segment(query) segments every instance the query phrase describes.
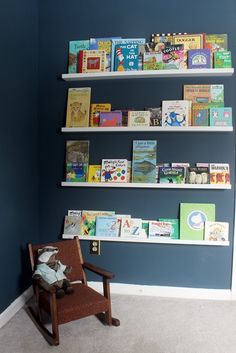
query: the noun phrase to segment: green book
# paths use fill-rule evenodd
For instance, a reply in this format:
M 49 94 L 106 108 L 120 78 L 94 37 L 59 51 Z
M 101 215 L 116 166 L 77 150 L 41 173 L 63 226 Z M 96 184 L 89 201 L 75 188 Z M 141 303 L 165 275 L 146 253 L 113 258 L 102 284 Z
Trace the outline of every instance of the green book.
M 179 219 L 162 218 L 159 218 L 159 221 L 163 222 L 167 222 L 171 223 L 171 229 L 172 227 L 171 234 L 171 239 L 179 239 Z
M 216 51 L 218 52 L 214 52 L 214 68 L 231 68 L 232 66 L 231 52 L 229 51 Z
M 206 221 L 215 221 L 215 204 L 185 203 L 180 203 L 180 240 L 204 240 L 204 227 Z

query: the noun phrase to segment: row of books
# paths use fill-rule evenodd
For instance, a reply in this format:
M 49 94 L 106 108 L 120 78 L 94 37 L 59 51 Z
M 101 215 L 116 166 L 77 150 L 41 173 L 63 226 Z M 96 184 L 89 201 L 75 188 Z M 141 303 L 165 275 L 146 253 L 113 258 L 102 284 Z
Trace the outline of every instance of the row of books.
M 196 166 L 192 166 L 188 163 L 157 163 L 157 140 L 133 140 L 133 145 L 132 162 L 125 159 L 102 159 L 100 165 L 89 165 L 89 146 L 90 144 L 88 140 L 77 140 L 75 141 L 67 141 L 66 146 L 66 182 L 96 182 L 125 183 L 129 182 L 158 183 L 170 183 L 181 184 L 185 183 L 192 184 L 230 184 L 230 168 L 228 163 L 196 163 Z
M 184 85 L 183 94 L 183 100 L 164 100 L 161 107 L 148 107 L 143 110 L 125 109 L 127 110 L 113 110 L 110 103 L 91 103 L 91 87 L 75 88 L 69 88 L 68 92 L 66 122 L 66 127 L 98 127 L 116 127 L 121 126 L 140 127 L 157 126 L 170 127 L 193 126 L 232 126 L 232 107 L 224 107 L 224 84 L 205 84 L 203 85 Z
M 164 69 L 170 69 L 219 68 L 225 68 L 232 67 L 231 53 L 228 49 L 228 38 L 227 34 L 212 34 L 198 33 L 194 34 L 180 33 L 174 33 L 170 34 L 152 34 L 149 42 L 144 38 L 126 38 L 116 37 L 92 38 L 85 40 L 74 40 L 69 42 L 69 56 L 68 73 L 85 73 L 109 71 L 157 70 Z
M 126 214 L 117 214 L 113 211 L 77 210 L 69 210 L 64 219 L 64 229 L 63 238 L 72 238 L 79 235 L 87 236 L 137 238 L 143 239 L 147 238 L 151 239 L 156 238 L 179 239 L 184 240 L 200 240 L 223 241 L 228 240 L 229 226 L 228 222 L 216 222 L 215 217 L 215 204 L 185 203 L 180 203 L 180 219 L 164 218 L 160 218 L 157 220 L 144 220 L 140 218 L 134 218 Z

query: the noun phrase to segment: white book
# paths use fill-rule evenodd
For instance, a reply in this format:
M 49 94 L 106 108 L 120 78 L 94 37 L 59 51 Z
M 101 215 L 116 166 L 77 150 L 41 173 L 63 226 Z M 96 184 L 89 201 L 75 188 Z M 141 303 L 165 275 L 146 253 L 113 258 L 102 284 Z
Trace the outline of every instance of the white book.
M 127 182 L 127 167 L 128 163 L 127 159 L 102 159 L 101 172 L 101 182 L 102 182 L 122 183 Z
M 190 113 L 190 109 L 191 105 L 190 101 L 186 100 L 170 100 L 166 101 L 162 101 L 162 126 L 165 127 L 182 127 L 190 125 L 189 119 Z
M 140 218 L 131 218 L 130 223 L 131 223 L 130 236 L 135 237 L 140 237 L 142 228 L 142 219 Z
M 131 215 L 117 214 L 113 215 L 115 216 L 117 221 L 116 224 L 116 236 L 121 236 L 121 227 L 122 219 L 125 218 L 131 218 Z
M 227 241 L 229 237 L 229 223 L 227 222 L 216 222 L 206 221 L 205 224 L 204 238 L 205 240 L 216 241 Z
M 123 217 L 122 216 L 121 223 L 120 236 L 123 237 L 128 237 L 130 236 L 131 228 L 131 217 L 128 215 Z
M 129 111 L 128 114 L 128 126 L 132 127 L 136 127 L 140 126 L 144 127 L 148 127 L 150 126 L 150 122 L 151 112 L 149 111 Z

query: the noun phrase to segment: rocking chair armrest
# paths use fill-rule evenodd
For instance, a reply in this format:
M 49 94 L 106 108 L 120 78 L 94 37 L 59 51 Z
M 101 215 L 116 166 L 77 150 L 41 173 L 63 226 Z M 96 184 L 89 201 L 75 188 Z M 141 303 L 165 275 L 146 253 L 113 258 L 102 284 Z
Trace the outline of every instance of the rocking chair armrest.
M 114 274 L 111 272 L 101 268 L 97 266 L 90 263 L 85 262 L 84 264 L 83 262 L 83 266 L 84 268 L 89 270 L 95 273 L 108 279 L 110 279 L 114 278 Z
M 52 294 L 56 292 L 56 288 L 55 287 L 48 284 L 44 281 L 41 279 L 33 279 L 33 281 L 34 285 L 35 285 L 49 293 Z

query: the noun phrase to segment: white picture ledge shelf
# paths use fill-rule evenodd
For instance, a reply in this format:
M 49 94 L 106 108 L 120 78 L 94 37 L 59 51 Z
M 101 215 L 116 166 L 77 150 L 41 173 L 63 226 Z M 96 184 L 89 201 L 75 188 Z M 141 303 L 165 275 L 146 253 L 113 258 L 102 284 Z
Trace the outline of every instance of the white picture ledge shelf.
M 229 246 L 229 241 L 217 241 L 195 240 L 189 240 L 171 239 L 157 238 L 153 239 L 149 238 L 128 238 L 118 237 L 114 237 L 86 236 L 79 236 L 80 241 L 81 240 L 90 240 L 88 241 L 97 240 L 104 241 L 119 242 L 140 243 L 160 244 L 179 245 L 202 245 L 207 246 Z M 63 234 L 62 237 L 64 239 L 70 239 L 75 237 L 67 234 Z
M 177 77 L 195 77 L 199 76 L 204 77 L 204 76 L 208 77 L 213 76 L 211 77 L 222 76 L 231 76 L 235 73 L 233 68 L 227 68 L 217 69 L 211 68 L 213 69 L 193 69 L 171 70 L 149 70 L 114 72 L 83 73 L 62 74 L 62 79 L 66 81 L 91 80 L 117 79 L 123 79 L 146 78 L 156 78 Z
M 147 188 L 168 189 L 166 188 L 173 189 L 208 189 L 219 190 L 231 189 L 231 184 L 179 184 L 149 183 L 111 183 L 107 182 L 103 183 L 99 182 L 100 183 L 84 182 L 61 182 L 61 186 L 66 187 L 91 187 L 112 188 Z
M 62 128 L 61 131 L 66 133 L 75 132 L 79 133 L 84 132 L 94 133 L 101 132 L 143 132 L 141 131 L 148 132 L 188 132 L 208 132 L 206 133 L 215 132 L 232 132 L 233 130 L 233 126 L 228 126 L 224 127 L 224 126 L 219 127 L 213 126 L 205 126 L 197 127 L 199 126 L 177 127 L 127 127 L 123 126 L 125 127 L 82 127 L 74 128 L 76 127 L 71 128 L 65 127 Z

